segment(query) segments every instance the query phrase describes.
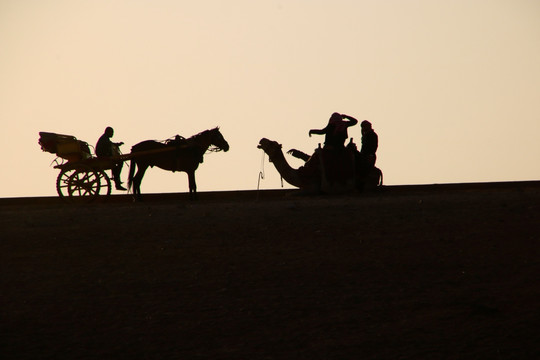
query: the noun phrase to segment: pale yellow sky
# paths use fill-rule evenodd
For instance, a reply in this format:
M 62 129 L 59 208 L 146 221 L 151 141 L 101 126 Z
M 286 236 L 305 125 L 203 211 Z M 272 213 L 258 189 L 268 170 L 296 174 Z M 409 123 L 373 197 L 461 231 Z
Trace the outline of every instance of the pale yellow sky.
M 308 129 L 324 127 L 331 113 L 335 111 L 371 121 L 381 140 L 377 159 L 387 184 L 413 184 L 529 180 L 540 178 L 540 105 L 540 2 L 533 0 L 292 0 L 282 1 L 218 0 L 198 1 L 162 0 L 0 0 L 0 118 L 2 122 L 0 197 L 56 196 L 55 181 L 59 171 L 49 166 L 55 156 L 41 151 L 37 143 L 39 130 L 69 134 L 94 145 L 106 126 L 115 127 L 115 141 L 125 141 L 124 152 L 137 142 L 148 139 L 166 139 L 178 133 L 186 137 L 218 125 L 231 146 L 230 152 L 209 154 L 196 174 L 199 191 L 256 189 L 263 153 L 255 147 L 262 136 L 281 142 L 285 150 L 294 147 L 310 153 L 324 138 L 316 136 L 308 137 Z M 142 192 L 187 192 L 187 175 L 149 169 L 142 184 Z M 281 188 L 280 178 L 267 159 L 262 189 Z M 350 130 L 348 134 L 360 143 L 360 128 Z M 291 165 L 298 167 L 302 163 L 289 157 Z

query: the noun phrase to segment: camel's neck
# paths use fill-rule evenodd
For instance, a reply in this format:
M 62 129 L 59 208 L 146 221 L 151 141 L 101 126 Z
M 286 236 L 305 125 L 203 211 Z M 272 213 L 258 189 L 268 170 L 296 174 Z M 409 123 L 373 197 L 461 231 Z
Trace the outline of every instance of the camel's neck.
M 286 160 L 281 150 L 274 152 L 270 157 L 269 153 L 270 160 L 274 165 L 276 169 L 280 174 L 283 179 L 288 183 L 299 188 L 303 187 L 303 182 L 301 178 L 298 170 L 291 167 Z

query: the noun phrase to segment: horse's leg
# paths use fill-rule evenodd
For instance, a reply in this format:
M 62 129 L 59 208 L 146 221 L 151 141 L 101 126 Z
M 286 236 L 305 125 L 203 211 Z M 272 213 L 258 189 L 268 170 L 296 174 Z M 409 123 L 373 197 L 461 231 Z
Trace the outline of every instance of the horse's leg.
M 195 171 L 190 171 L 188 172 L 189 192 L 189 199 L 192 200 L 196 200 L 197 198 L 197 192 L 196 194 L 197 188 L 195 178 Z
M 131 159 L 129 168 L 128 181 L 128 190 L 132 190 L 133 180 L 134 175 L 137 164 L 135 160 L 133 159 Z
M 139 164 L 138 167 L 137 172 L 134 177 L 133 180 L 133 193 L 137 201 L 142 201 L 142 197 L 140 187 L 145 173 L 148 167 L 148 165 L 144 164 Z

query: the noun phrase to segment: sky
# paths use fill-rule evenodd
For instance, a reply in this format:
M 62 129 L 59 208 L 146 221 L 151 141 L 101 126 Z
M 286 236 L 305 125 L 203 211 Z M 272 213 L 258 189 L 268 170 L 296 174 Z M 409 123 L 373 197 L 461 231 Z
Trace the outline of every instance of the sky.
M 294 147 L 310 154 L 325 138 L 308 134 L 309 129 L 324 127 L 333 111 L 370 121 L 380 138 L 377 165 L 383 172 L 386 185 L 540 180 L 540 2 L 536 0 L 286 0 L 0 0 L 0 117 L 2 124 L 0 139 L 0 197 L 56 196 L 55 184 L 59 171 L 51 166 L 56 155 L 41 151 L 38 141 L 40 131 L 72 135 L 94 146 L 107 125 L 115 129 L 114 141 L 124 141 L 123 152 L 129 154 L 131 146 L 146 139 L 163 140 L 178 134 L 187 137 L 218 126 L 230 145 L 230 152 L 208 153 L 196 173 L 198 191 L 217 191 L 289 188 L 256 144 L 264 137 L 281 142 L 285 151 Z M 188 192 L 186 173 L 173 173 L 154 168 L 147 171 L 141 187 L 143 193 Z M 360 126 L 349 128 L 349 135 L 359 145 L 361 137 Z M 286 155 L 293 168 L 303 165 L 301 161 Z M 129 168 L 125 166 L 121 177 L 126 181 Z M 265 173 L 259 184 L 259 173 Z

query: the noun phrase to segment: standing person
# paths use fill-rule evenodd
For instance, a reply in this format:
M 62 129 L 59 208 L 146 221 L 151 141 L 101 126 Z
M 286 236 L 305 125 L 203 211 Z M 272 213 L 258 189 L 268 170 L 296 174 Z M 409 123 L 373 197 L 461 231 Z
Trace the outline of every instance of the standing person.
M 114 136 L 114 131 L 112 127 L 107 127 L 103 135 L 99 139 L 97 143 L 95 148 L 96 156 L 99 158 L 109 158 L 115 155 L 119 155 L 119 149 L 117 148 L 125 143 L 121 142 L 115 143 L 110 140 Z M 128 189 L 123 187 L 120 176 L 123 166 L 123 162 L 119 162 L 114 164 L 111 170 L 115 184 L 116 190 L 120 190 L 124 191 Z
M 348 137 L 348 127 L 356 125 L 359 122 L 354 118 L 344 114 L 340 114 L 336 112 L 332 114 L 326 127 L 322 129 L 310 129 L 309 134 L 310 138 L 312 134 L 325 135 L 325 147 L 337 149 L 343 149 L 345 145 L 345 141 Z

